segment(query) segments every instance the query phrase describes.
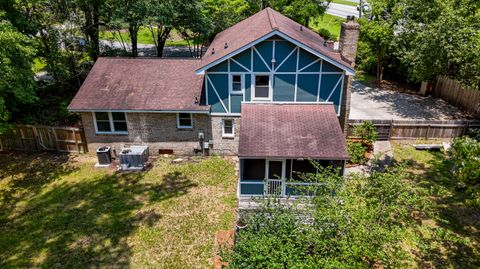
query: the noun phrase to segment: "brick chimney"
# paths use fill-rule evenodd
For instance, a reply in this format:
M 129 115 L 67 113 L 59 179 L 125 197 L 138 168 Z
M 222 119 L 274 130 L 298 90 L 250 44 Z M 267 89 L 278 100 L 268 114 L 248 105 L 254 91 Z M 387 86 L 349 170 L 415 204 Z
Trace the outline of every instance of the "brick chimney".
M 341 22 L 341 30 L 339 44 L 339 50 L 343 58 L 349 62 L 354 66 L 355 62 L 356 55 L 360 30 L 360 26 L 355 20 L 355 16 L 348 16 L 346 22 Z
M 342 59 L 350 63 L 353 68 L 355 65 L 355 61 L 357 49 L 360 30 L 360 26 L 355 20 L 355 16 L 348 16 L 346 22 L 341 23 L 341 30 L 339 44 L 339 49 Z M 343 89 L 344 94 L 342 96 L 340 114 L 339 120 L 343 131 L 346 137 L 348 130 L 348 123 L 350 108 L 351 90 L 352 80 L 352 76 L 345 76 L 344 84 Z

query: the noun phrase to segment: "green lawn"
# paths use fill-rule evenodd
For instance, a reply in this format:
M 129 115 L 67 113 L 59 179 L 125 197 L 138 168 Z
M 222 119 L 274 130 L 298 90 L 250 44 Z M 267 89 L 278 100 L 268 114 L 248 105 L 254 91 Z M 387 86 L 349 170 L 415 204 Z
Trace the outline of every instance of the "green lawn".
M 410 231 L 410 235 L 404 241 L 405 246 L 411 254 L 411 258 L 415 263 L 410 267 L 419 268 L 480 268 L 480 209 L 467 206 L 465 202 L 466 197 L 463 192 L 458 189 L 455 179 L 451 175 L 451 165 L 443 152 L 417 151 L 409 144 L 395 143 L 394 148 L 394 157 L 398 163 L 406 164 L 411 174 L 411 183 L 415 186 L 419 198 L 426 198 L 427 202 L 423 211 L 412 216 L 416 221 L 417 225 Z
M 117 174 L 111 171 L 93 168 L 96 159 L 85 155 L 25 154 L 1 154 L 0 174 L 0 268 L 195 268 L 211 268 L 214 254 L 214 238 L 217 230 L 230 229 L 234 223 L 236 203 L 236 182 L 233 165 L 223 158 L 215 157 L 204 159 L 196 158 L 184 164 L 171 164 L 171 158 L 159 158 L 148 172 L 140 173 Z
M 100 34 L 100 39 L 105 40 L 117 41 L 121 41 L 122 39 L 126 42 L 130 42 L 130 39 L 127 31 L 125 30 L 124 30 L 120 32 L 121 38 L 118 33 L 119 32 L 101 31 Z M 152 35 L 149 29 L 145 27 L 141 27 L 138 33 L 138 43 L 141 44 L 154 44 Z M 186 40 L 181 39 L 178 39 L 174 40 L 167 40 L 166 45 L 169 46 L 187 46 L 188 44 Z
M 318 32 L 322 29 L 325 29 L 329 31 L 333 36 L 333 40 L 338 40 L 339 34 L 340 36 L 341 22 L 342 22 L 346 21 L 343 18 L 335 16 L 328 14 L 323 14 L 325 15 L 315 18 L 310 22 L 309 27 L 317 32 Z
M 346 0 L 332 0 L 331 2 L 333 3 L 347 5 L 352 6 L 356 6 L 354 7 L 358 6 L 358 3 L 353 2 Z

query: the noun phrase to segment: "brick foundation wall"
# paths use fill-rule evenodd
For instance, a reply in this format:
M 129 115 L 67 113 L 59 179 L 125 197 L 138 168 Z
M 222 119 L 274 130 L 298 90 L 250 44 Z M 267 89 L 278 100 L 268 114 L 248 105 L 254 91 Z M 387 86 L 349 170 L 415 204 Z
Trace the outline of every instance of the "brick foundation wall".
M 210 148 L 210 154 L 229 155 L 237 155 L 238 149 L 240 126 L 240 117 L 233 117 L 211 116 L 203 114 L 192 114 L 193 124 L 193 129 L 177 129 L 177 123 L 176 114 L 164 113 L 126 113 L 128 134 L 96 134 L 93 119 L 92 113 L 82 113 L 81 115 L 89 152 L 95 154 L 97 147 L 106 145 L 114 146 L 117 151 L 125 144 L 148 144 L 150 148 L 150 155 L 158 154 L 159 149 L 172 149 L 176 155 L 194 155 L 194 148 L 199 148 L 198 132 L 202 131 L 205 135 L 205 142 L 212 142 L 213 144 Z M 234 119 L 234 137 L 222 137 L 222 119 Z
M 211 121 L 209 115 L 199 114 L 192 114 L 193 122 L 193 129 L 177 129 L 176 114 L 158 113 L 126 113 L 128 133 L 127 135 L 115 134 L 96 134 L 93 119 L 92 113 L 82 113 L 81 115 L 89 151 L 94 154 L 97 147 L 105 145 L 114 146 L 117 150 L 121 149 L 123 144 L 148 144 L 150 148 L 150 154 L 158 154 L 159 149 L 172 149 L 176 155 L 194 155 L 194 148 L 199 148 L 198 132 L 203 131 L 205 135 L 205 141 L 212 140 Z

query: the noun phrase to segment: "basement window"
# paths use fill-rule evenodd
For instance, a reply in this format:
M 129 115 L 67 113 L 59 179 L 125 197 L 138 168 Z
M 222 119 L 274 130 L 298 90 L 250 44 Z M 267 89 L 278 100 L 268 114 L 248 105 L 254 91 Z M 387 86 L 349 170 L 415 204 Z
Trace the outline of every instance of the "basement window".
M 128 133 L 126 116 L 124 112 L 94 112 L 94 120 L 96 133 L 100 134 L 104 133 L 106 134 L 111 133 L 126 134 Z
M 234 137 L 234 120 L 232 119 L 223 119 L 222 124 L 222 136 L 225 137 Z
M 190 113 L 178 113 L 177 116 L 177 128 L 182 129 L 193 128 L 192 119 L 192 114 Z

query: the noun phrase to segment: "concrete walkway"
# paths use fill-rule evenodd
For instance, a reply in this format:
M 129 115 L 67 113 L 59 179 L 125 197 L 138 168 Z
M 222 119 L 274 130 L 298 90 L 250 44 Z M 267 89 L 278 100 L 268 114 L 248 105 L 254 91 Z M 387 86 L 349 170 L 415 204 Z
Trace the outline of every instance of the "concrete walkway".
M 419 95 L 399 92 L 390 90 L 385 90 L 366 86 L 357 81 L 353 81 L 352 87 L 350 119 L 404 120 L 445 120 L 464 119 L 465 115 L 458 109 L 439 98 L 429 97 L 424 97 Z

